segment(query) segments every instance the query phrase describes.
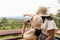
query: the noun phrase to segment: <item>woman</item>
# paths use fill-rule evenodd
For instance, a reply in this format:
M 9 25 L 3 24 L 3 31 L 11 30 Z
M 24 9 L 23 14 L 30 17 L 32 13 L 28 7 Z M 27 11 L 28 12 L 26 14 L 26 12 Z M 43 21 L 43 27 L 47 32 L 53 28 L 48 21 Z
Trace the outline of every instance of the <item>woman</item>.
M 54 36 L 55 32 L 57 29 L 56 25 L 53 19 L 52 18 L 47 12 L 48 11 L 46 7 L 41 7 L 41 9 L 40 7 L 38 11 L 39 12 L 35 13 L 42 17 L 43 21 L 42 30 L 41 40 L 55 40 Z M 26 15 L 31 16 L 33 14 L 28 14 Z
M 55 32 L 57 29 L 57 27 L 53 19 L 47 12 L 47 8 L 43 7 L 40 9 L 39 8 L 38 14 L 42 17 L 43 21 L 42 30 L 41 40 L 55 40 L 54 36 Z

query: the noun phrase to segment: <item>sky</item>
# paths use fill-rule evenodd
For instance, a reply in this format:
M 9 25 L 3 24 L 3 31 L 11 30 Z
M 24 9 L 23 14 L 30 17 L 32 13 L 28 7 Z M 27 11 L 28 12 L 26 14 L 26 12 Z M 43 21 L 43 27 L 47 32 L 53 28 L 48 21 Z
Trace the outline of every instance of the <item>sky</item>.
M 23 14 L 30 13 L 34 14 L 35 13 L 36 13 L 38 8 L 44 6 L 48 8 L 49 7 L 49 9 L 48 9 L 49 11 L 47 11 L 55 15 L 56 14 L 58 9 L 60 9 L 59 5 L 60 6 L 60 4 L 58 2 L 58 0 L 0 0 L 0 17 L 12 17 L 23 16 Z

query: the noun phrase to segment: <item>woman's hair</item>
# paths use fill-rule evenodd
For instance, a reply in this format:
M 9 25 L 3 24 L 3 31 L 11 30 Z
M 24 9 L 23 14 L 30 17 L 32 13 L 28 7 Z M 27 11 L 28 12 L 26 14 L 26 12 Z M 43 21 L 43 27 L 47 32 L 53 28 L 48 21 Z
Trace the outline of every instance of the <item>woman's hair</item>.
M 45 12 L 46 14 L 47 10 L 47 7 L 39 7 L 37 12 L 38 16 L 41 12 Z

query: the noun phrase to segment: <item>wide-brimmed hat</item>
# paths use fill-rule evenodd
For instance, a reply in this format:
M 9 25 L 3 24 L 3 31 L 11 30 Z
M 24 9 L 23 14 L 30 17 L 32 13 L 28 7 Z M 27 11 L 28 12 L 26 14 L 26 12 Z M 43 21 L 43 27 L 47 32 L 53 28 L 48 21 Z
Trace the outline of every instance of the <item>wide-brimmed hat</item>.
M 37 13 L 38 15 L 45 16 L 49 16 L 50 14 L 48 12 L 49 7 L 39 7 Z M 46 11 L 46 14 L 43 14 L 40 12 L 41 10 Z

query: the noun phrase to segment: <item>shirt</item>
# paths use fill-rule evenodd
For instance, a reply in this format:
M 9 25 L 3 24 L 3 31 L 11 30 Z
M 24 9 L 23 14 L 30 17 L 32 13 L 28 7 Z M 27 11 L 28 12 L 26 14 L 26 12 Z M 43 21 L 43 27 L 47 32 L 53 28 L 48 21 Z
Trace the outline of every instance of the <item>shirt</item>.
M 42 27 L 42 32 L 46 35 L 48 35 L 47 31 L 50 30 L 54 29 L 56 32 L 58 28 L 57 27 L 54 20 L 50 20 L 50 21 L 46 19 L 45 20 L 45 21 L 42 26 L 41 29 Z

